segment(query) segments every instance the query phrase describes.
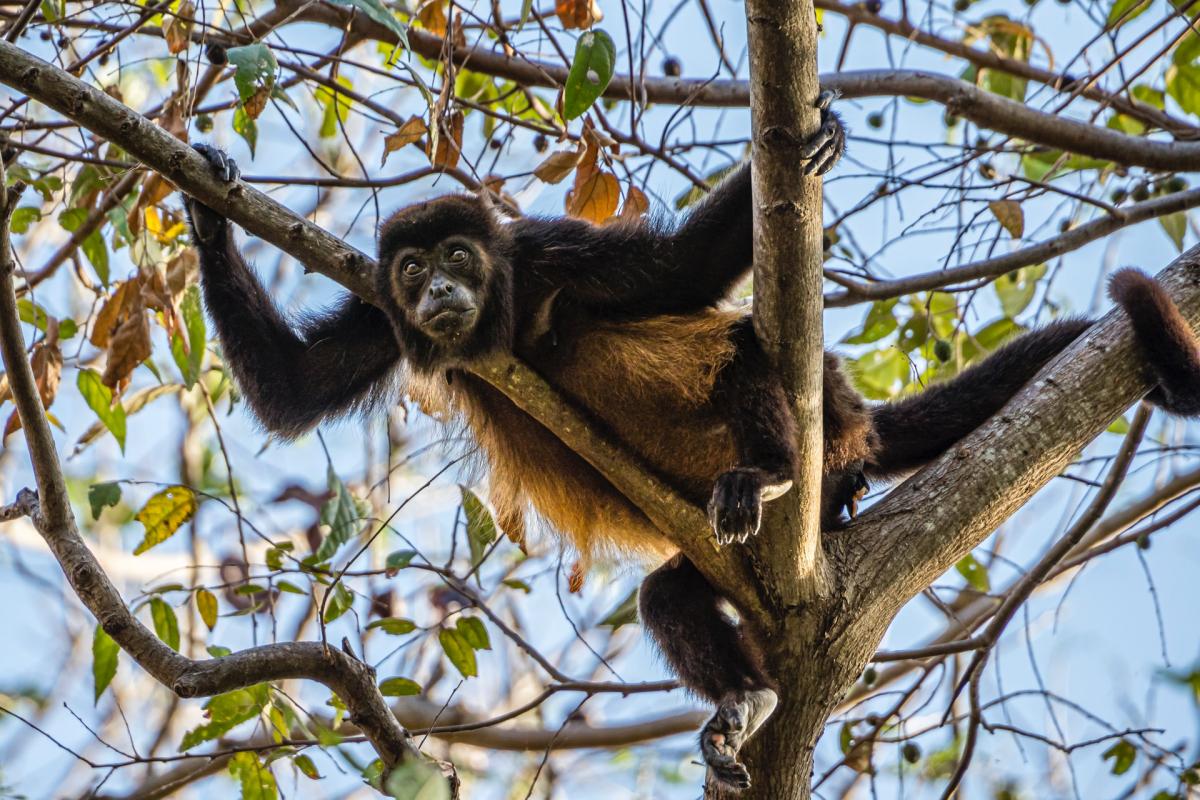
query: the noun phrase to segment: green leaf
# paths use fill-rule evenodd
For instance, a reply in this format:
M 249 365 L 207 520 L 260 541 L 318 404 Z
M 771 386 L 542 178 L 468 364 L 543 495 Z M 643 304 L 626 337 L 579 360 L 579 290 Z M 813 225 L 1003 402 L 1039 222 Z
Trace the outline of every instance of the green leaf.
M 578 39 L 573 61 L 564 88 L 563 115 L 568 121 L 584 114 L 601 95 L 611 80 L 614 72 L 616 56 L 616 47 L 610 36 L 601 29 L 593 29 L 583 33 Z
M 478 668 L 474 649 L 465 641 L 460 633 L 455 629 L 444 628 L 439 633 L 438 639 L 449 660 L 464 677 L 478 676 Z
M 438 769 L 427 762 L 414 759 L 410 759 L 393 769 L 387 778 L 383 790 L 388 796 L 402 800 L 450 800 L 450 791 L 448 782 Z
M 842 341 L 848 344 L 868 344 L 876 342 L 896 330 L 898 322 L 893 312 L 897 302 L 894 298 L 873 303 L 858 333 L 846 337 Z
M 320 513 L 320 522 L 329 527 L 329 531 L 314 555 L 319 562 L 331 559 L 342 545 L 348 541 L 358 530 L 361 517 L 354 499 L 334 470 L 331 463 L 327 467 L 327 484 L 332 496 L 322 507 Z
M 1131 21 L 1146 11 L 1150 6 L 1149 0 L 1114 0 L 1109 12 L 1106 22 L 1106 28 L 1112 30 Z
M 201 588 L 196 593 L 195 599 L 198 611 L 202 620 L 211 632 L 214 629 L 218 618 L 218 603 L 216 597 L 208 590 Z
M 19 207 L 13 213 L 11 218 L 10 227 L 11 233 L 16 234 L 22 234 L 26 233 L 31 225 L 42 218 L 40 209 L 35 207 Z
M 970 586 L 979 592 L 986 593 L 990 591 L 990 582 L 987 570 L 972 554 L 966 554 L 956 565 L 956 569 L 967 581 Z
M 104 508 L 117 506 L 121 499 L 121 487 L 119 482 L 107 482 L 90 485 L 88 491 L 88 499 L 93 519 L 98 519 Z
M 1179 211 L 1159 218 L 1159 222 L 1164 230 L 1175 245 L 1178 251 L 1182 252 L 1187 229 L 1187 219 L 1186 212 Z
M 99 698 L 110 684 L 115 676 L 118 664 L 119 646 L 103 629 L 99 624 L 95 629 L 92 647 L 93 661 L 94 702 L 98 702 Z
M 416 623 L 409 619 L 393 617 L 389 617 L 376 620 L 370 623 L 366 626 L 368 630 L 373 629 L 381 629 L 386 633 L 392 635 L 404 635 L 413 632 L 416 628 Z
M 19 318 L 23 322 L 33 326 L 40 331 L 45 332 L 48 323 L 49 315 L 44 308 L 26 298 L 22 298 L 17 301 Z
M 284 580 L 280 580 L 275 583 L 275 586 L 281 591 L 306 596 L 308 592 L 292 583 Z
M 406 29 L 394 15 L 389 11 L 381 0 L 331 0 L 332 3 L 359 9 L 371 19 L 393 31 L 400 39 L 405 50 L 409 49 Z
M 184 324 L 184 330 L 175 332 L 171 342 L 171 352 L 184 380 L 185 387 L 190 390 L 200 377 L 207 339 L 206 327 L 200 300 L 200 291 L 198 285 L 192 285 L 186 290 L 180 303 L 180 310 Z M 184 345 L 184 335 L 186 331 L 186 347 Z
M 676 210 L 682 210 L 698 202 L 710 193 L 694 185 L 675 198 L 674 203 Z M 739 162 L 716 169 L 705 176 L 704 181 L 708 187 L 715 187 L 725 178 L 741 166 Z
M 309 756 L 301 754 L 296 756 L 291 760 L 298 770 L 307 777 L 313 780 L 318 780 L 322 777 Z
M 478 564 L 486 551 L 487 546 L 497 539 L 497 530 L 494 520 L 490 511 L 480 498 L 471 490 L 465 486 L 460 486 L 463 509 L 466 517 L 466 528 L 471 561 L 472 565 Z
M 1174 64 L 1166 70 L 1166 91 L 1180 106 L 1183 110 L 1191 114 L 1200 114 L 1200 67 L 1194 64 Z
M 532 593 L 531 587 L 525 581 L 518 579 L 506 579 L 501 582 L 506 586 L 515 590 L 518 590 L 526 594 Z
M 404 677 L 393 677 L 385 680 L 380 684 L 379 688 L 381 695 L 394 697 L 419 695 L 423 688 L 416 682 Z
M 482 621 L 474 617 L 461 617 L 456 625 L 457 631 L 465 642 L 475 650 L 491 650 L 490 638 Z
M 159 597 L 155 597 L 150 600 L 150 609 L 155 631 L 159 638 L 174 650 L 178 651 L 180 644 L 180 633 L 177 618 L 173 609 Z
M 252 160 L 255 155 L 258 131 L 256 121 L 247 114 L 243 106 L 239 105 L 236 109 L 233 117 L 232 124 L 233 129 L 247 144 L 250 150 Z
M 183 486 L 173 486 L 162 490 L 151 497 L 143 508 L 135 515 L 135 519 L 143 524 L 145 531 L 143 539 L 133 551 L 134 555 L 138 555 L 165 541 L 175 534 L 181 526 L 194 516 L 199 505 L 196 495 L 191 489 Z
M 221 658 L 232 654 L 232 650 L 226 647 L 217 645 L 209 645 L 205 649 L 212 658 Z
M 261 762 L 258 755 L 252 751 L 235 753 L 229 763 L 229 774 L 239 782 L 242 800 L 275 800 L 278 796 L 277 786 L 271 770 Z
M 1105 431 L 1111 433 L 1120 435 L 1124 435 L 1128 433 L 1130 429 L 1130 424 L 1126 418 L 1123 415 L 1112 422 Z
M 279 66 L 273 53 L 267 45 L 260 42 L 253 44 L 229 48 L 227 54 L 229 63 L 235 67 L 234 82 L 243 103 L 251 98 L 262 89 L 270 90 L 274 85 Z
M 1137 748 L 1127 740 L 1122 739 L 1116 743 L 1102 754 L 1102 759 L 1106 761 L 1111 759 L 1113 763 L 1111 769 L 1112 774 L 1121 775 L 1127 772 L 1133 765 L 1137 756 Z
M 638 592 L 636 588 L 627 595 L 625 599 L 609 612 L 598 624 L 604 626 L 610 626 L 615 630 L 624 625 L 638 623 Z
M 416 555 L 415 551 L 411 550 L 402 550 L 391 553 L 387 557 L 385 565 L 387 577 L 394 577 L 399 571 L 408 566 Z
M 104 385 L 99 374 L 91 369 L 84 368 L 79 370 L 77 377 L 77 387 L 87 404 L 116 439 L 123 454 L 126 434 L 126 421 L 125 410 L 121 404 L 112 405 L 112 391 Z
M 1046 274 L 1047 268 L 1045 264 L 1021 268 L 1003 275 L 993 282 L 993 287 L 1006 317 L 1013 318 L 1026 309 L 1036 294 L 1038 281 Z
M 333 596 L 327 601 L 324 619 L 325 623 L 327 624 L 335 620 L 351 608 L 354 598 L 352 593 L 343 583 L 339 582 L 333 591 Z
M 267 684 L 257 684 L 212 697 L 204 705 L 208 722 L 186 733 L 181 741 L 180 750 L 187 750 L 201 743 L 215 739 L 225 734 L 238 725 L 257 716 L 266 705 L 269 699 Z M 211 654 L 214 648 L 209 648 Z

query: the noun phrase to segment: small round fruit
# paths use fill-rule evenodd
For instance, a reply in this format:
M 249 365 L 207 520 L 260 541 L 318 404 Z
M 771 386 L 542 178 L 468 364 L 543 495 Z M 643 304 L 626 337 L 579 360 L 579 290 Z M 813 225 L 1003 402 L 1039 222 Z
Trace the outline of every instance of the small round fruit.
M 662 70 L 663 74 L 669 77 L 679 77 L 682 73 L 682 65 L 679 59 L 673 56 L 666 57 L 662 64 Z

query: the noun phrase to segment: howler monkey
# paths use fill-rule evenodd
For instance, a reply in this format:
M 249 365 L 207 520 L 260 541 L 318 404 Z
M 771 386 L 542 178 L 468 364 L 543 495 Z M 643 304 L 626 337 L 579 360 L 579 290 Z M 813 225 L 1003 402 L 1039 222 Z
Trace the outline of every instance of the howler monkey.
M 735 789 L 750 785 L 737 750 L 774 709 L 776 697 L 753 640 L 725 614 L 715 588 L 596 470 L 501 393 L 466 370 L 472 359 L 499 348 L 518 354 L 683 495 L 706 508 L 719 543 L 743 541 L 758 529 L 761 504 L 791 486 L 795 429 L 787 401 L 744 312 L 716 307 L 752 267 L 750 168 L 743 164 L 676 227 L 640 221 L 597 226 L 573 219 L 527 217 L 502 223 L 481 200 L 449 195 L 404 208 L 381 225 L 378 244 L 378 309 L 352 296 L 292 328 L 236 249 L 228 220 L 192 199 L 187 204 L 200 257 L 204 296 L 228 362 L 251 408 L 268 429 L 289 438 L 330 417 L 392 399 L 391 384 L 402 361 L 408 368 L 407 391 L 421 402 L 463 416 L 490 465 L 490 496 L 505 530 L 522 531 L 524 509 L 530 505 L 586 558 L 598 553 L 666 559 L 642 584 L 641 619 L 684 685 L 718 707 L 701 734 L 701 750 L 714 778 Z M 1049 360 L 1090 325 L 1087 320 L 1064 320 L 1024 334 L 952 380 L 894 403 L 868 406 L 852 388 L 832 354 L 825 357 L 823 525 L 834 528 L 871 479 L 897 476 L 926 464 L 990 417 Z M 1123 271 L 1112 279 L 1112 296 L 1133 318 L 1148 372 L 1158 384 L 1150 397 L 1172 413 L 1200 414 L 1200 363 L 1190 329 L 1157 283 L 1136 271 Z M 841 156 L 845 132 L 823 98 L 823 128 L 805 147 L 806 171 L 823 174 Z M 237 181 L 237 166 L 217 149 L 197 145 L 225 182 Z

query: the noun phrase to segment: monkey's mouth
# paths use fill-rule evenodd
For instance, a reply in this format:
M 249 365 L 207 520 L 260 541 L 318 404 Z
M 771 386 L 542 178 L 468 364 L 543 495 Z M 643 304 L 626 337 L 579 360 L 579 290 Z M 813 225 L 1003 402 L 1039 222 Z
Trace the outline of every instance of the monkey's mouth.
M 468 332 L 473 328 L 477 315 L 477 311 L 474 307 L 453 308 L 443 308 L 430 315 L 423 321 L 422 326 L 428 334 L 436 338 L 445 339 L 455 338 Z

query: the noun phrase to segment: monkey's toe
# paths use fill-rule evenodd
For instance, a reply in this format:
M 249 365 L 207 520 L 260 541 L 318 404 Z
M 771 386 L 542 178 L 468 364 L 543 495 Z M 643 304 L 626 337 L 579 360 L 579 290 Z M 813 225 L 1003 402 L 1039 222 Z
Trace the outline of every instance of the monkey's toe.
M 205 143 L 193 143 L 193 148 L 209 162 L 218 178 L 224 182 L 230 183 L 238 179 L 240 175 L 240 170 L 235 160 L 219 148 Z
M 737 541 L 744 542 L 759 530 L 761 519 L 762 497 L 765 482 L 757 470 L 733 469 L 718 476 L 708 508 L 709 520 L 719 544 L 724 545 Z

